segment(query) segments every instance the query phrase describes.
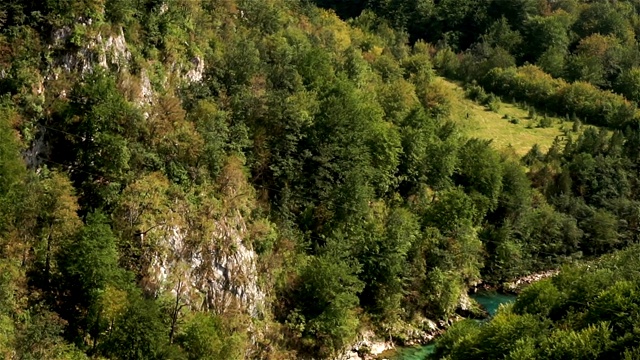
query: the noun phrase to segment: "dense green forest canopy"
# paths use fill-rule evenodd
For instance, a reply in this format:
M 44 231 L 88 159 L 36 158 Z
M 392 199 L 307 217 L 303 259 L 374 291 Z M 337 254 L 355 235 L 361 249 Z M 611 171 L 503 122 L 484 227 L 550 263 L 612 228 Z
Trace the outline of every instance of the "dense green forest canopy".
M 468 81 L 476 81 L 492 92 L 511 100 L 523 101 L 545 112 L 577 117 L 586 123 L 623 129 L 638 120 L 637 107 L 639 98 L 640 51 L 636 40 L 640 28 L 639 1 L 536 0 L 490 0 L 484 1 L 462 0 L 374 0 L 349 2 L 326 0 L 316 0 L 317 5 L 332 8 L 345 18 L 372 13 L 384 19 L 391 25 L 406 32 L 413 41 L 426 41 L 442 49 L 451 49 L 451 54 L 442 53 L 444 72 L 447 76 Z
M 364 329 L 388 335 L 400 343 L 461 311 L 468 289 L 482 282 L 496 286 L 523 275 L 606 254 L 638 242 L 640 131 L 636 107 L 639 67 L 636 1 L 389 1 L 317 2 L 349 20 L 302 0 L 82 0 L 6 0 L 0 3 L 0 357 L 11 359 L 278 359 L 332 357 L 351 344 Z M 468 137 L 451 121 L 452 97 L 437 77 L 466 81 L 469 97 L 491 107 L 504 98 L 540 112 L 570 117 L 575 127 L 545 153 L 535 146 L 522 160 L 508 149 L 496 150 L 489 141 Z M 636 338 L 595 319 L 575 323 L 575 336 L 608 336 L 598 351 L 623 352 Z M 479 342 L 483 329 L 459 327 L 443 341 L 443 351 L 459 351 L 457 335 Z M 531 319 L 524 309 L 507 316 L 522 316 L 523 327 L 539 329 L 563 318 Z M 545 283 L 529 289 L 521 302 L 546 294 Z M 610 290 L 633 291 L 632 278 Z M 523 337 L 523 351 L 540 339 Z M 558 283 L 553 294 L 573 290 Z M 488 350 L 508 352 L 504 344 Z M 582 122 L 600 126 L 581 130 Z

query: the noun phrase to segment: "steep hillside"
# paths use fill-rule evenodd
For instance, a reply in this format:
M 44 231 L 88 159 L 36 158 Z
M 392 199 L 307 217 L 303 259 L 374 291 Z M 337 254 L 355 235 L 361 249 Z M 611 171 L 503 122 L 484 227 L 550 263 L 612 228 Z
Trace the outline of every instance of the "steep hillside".
M 343 18 L 375 15 L 385 19 L 395 28 L 407 31 L 413 41 L 432 42 L 432 61 L 440 74 L 464 83 L 468 95 L 496 111 L 501 104 L 498 97 L 522 104 L 531 113 L 544 114 L 544 125 L 553 125 L 552 116 L 572 120 L 571 134 L 554 142 L 545 154 L 537 145 L 522 158 L 534 187 L 554 209 L 566 216 L 562 232 L 569 243 L 577 244 L 572 263 L 579 257 L 594 258 L 605 244 L 616 250 L 630 247 L 602 260 L 564 268 L 556 278 L 529 288 L 512 307 L 507 307 L 485 326 L 468 321 L 453 327 L 438 344 L 433 358 L 462 359 L 506 358 L 511 359 L 603 359 L 618 358 L 633 359 L 638 357 L 638 337 L 635 330 L 639 324 L 634 301 L 637 284 L 634 271 L 627 271 L 636 264 L 640 200 L 637 190 L 640 146 L 639 78 L 640 50 L 637 39 L 640 4 L 637 0 L 603 1 L 577 0 L 532 0 L 502 1 L 444 0 L 394 1 L 366 0 L 348 3 L 329 0 L 316 0 L 318 5 L 336 9 Z M 512 224 L 507 216 L 503 225 L 487 228 L 482 240 L 487 249 L 497 245 L 496 253 L 511 253 L 511 261 L 485 264 L 485 276 L 521 260 L 518 248 L 509 241 L 527 231 Z M 503 126 L 491 126 L 486 137 L 505 138 L 506 133 L 523 134 L 506 130 Z M 557 253 L 563 247 L 542 245 L 539 254 Z M 548 227 L 537 235 L 545 237 L 558 232 Z M 481 135 L 484 128 L 469 122 Z M 470 108 L 461 110 L 471 118 Z M 586 129 L 583 123 L 600 127 Z
M 482 282 L 497 286 L 516 277 L 610 252 L 637 241 L 637 134 L 634 110 L 625 99 L 591 85 L 554 79 L 531 67 L 488 66 L 481 58 L 458 56 L 448 47 L 408 41 L 408 36 L 369 11 L 347 22 L 309 2 L 294 0 L 139 0 L 43 1 L 5 0 L 0 6 L 0 357 L 27 359 L 312 359 L 348 355 L 359 338 L 381 336 L 398 344 L 426 340 L 456 317 L 477 311 L 466 291 Z M 487 76 L 465 85 L 468 97 L 494 110 L 488 111 L 462 96 L 462 90 L 435 74 L 462 78 L 472 58 L 482 64 Z M 574 138 L 551 143 L 560 128 L 551 112 L 563 118 L 575 109 L 575 118 L 625 132 L 581 127 L 579 120 L 571 122 Z M 546 118 L 540 110 L 535 120 L 487 91 L 541 108 L 548 100 L 555 106 Z M 518 125 L 501 118 L 506 114 L 521 120 Z M 510 142 L 516 151 L 501 151 Z M 549 127 L 526 126 L 545 121 Z

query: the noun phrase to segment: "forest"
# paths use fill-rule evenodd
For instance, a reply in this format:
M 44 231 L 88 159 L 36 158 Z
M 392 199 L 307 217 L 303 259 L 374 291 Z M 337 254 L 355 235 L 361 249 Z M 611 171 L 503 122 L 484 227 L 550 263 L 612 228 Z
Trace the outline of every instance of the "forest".
M 463 320 L 452 325 L 437 342 L 434 359 L 634 359 L 640 357 L 640 278 L 637 274 L 640 215 L 640 52 L 640 1 L 636 0 L 77 0 L 3 0 L 0 4 L 0 359 L 159 359 L 337 359 L 368 331 L 402 346 L 457 318 L 481 316 L 477 305 L 466 306 L 469 291 L 480 286 L 495 287 L 536 272 L 560 269 L 559 275 L 526 288 L 513 305 L 503 307 L 490 322 Z M 469 100 L 493 110 L 507 103 L 525 109 L 541 128 L 560 118 L 573 124 L 547 148 L 534 146 L 524 155 L 463 130 L 457 101 L 446 82 L 462 85 Z

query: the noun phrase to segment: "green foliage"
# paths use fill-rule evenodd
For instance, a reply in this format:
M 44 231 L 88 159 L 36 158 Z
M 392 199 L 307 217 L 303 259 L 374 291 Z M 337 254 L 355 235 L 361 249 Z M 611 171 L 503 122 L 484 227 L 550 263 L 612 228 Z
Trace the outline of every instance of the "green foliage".
M 505 69 L 496 68 L 487 73 L 484 84 L 485 88 L 505 96 L 512 97 L 519 100 L 531 102 L 540 108 L 552 110 L 558 113 L 575 114 L 589 123 L 613 128 L 624 127 L 636 118 L 636 108 L 622 97 L 607 91 L 603 91 L 588 83 L 580 82 L 569 84 L 562 80 L 552 78 L 536 67 L 530 66 Z
M 576 133 L 580 132 L 582 125 L 581 121 L 580 121 L 577 117 L 573 123 L 572 127 L 572 131 Z
M 399 178 L 411 189 L 416 189 L 420 183 L 425 183 L 437 189 L 445 188 L 451 183 L 451 179 L 458 162 L 457 152 L 459 147 L 455 133 L 450 133 L 451 124 L 441 126 L 422 109 L 415 109 L 405 118 L 401 131 L 403 152 L 399 166 Z
M 518 295 L 518 300 L 513 307 L 513 311 L 518 314 L 523 314 L 540 315 L 547 318 L 552 312 L 556 306 L 560 304 L 563 300 L 560 292 L 551 281 L 540 281 L 524 289 L 522 293 Z
M 528 354 L 529 358 L 578 358 L 603 359 L 612 357 L 619 358 L 632 354 L 635 350 L 631 345 L 638 339 L 634 329 L 638 323 L 637 285 L 640 278 L 629 270 L 637 265 L 638 246 L 634 246 L 617 253 L 583 265 L 563 268 L 560 274 L 549 280 L 544 280 L 525 289 L 513 306 L 505 309 L 486 326 L 478 329 L 461 331 L 454 327 L 451 334 L 447 334 L 438 345 L 438 354 L 451 356 L 472 349 L 476 351 L 472 358 L 485 351 L 493 351 L 501 346 L 508 347 L 517 344 L 517 354 Z M 532 319 L 531 325 L 538 328 L 537 332 L 529 333 L 523 329 L 513 331 L 514 317 L 523 316 Z M 502 316 L 512 317 L 508 322 L 500 321 Z M 506 348 L 491 354 L 505 354 Z M 513 334 L 517 334 L 522 338 L 514 341 Z M 487 338 L 498 342 L 486 344 Z
M 537 60 L 538 59 L 555 47 L 566 47 L 570 42 L 569 28 L 571 25 L 571 15 L 559 12 L 551 16 L 536 16 L 531 18 L 524 24 L 525 38 L 524 44 L 525 48 L 525 54 L 531 59 Z
M 474 356 L 479 334 L 481 329 L 477 322 L 472 320 L 463 320 L 452 325 L 443 335 L 438 341 L 433 357 L 441 358 L 445 353 L 453 359 L 458 359 L 471 358 Z
M 599 34 L 595 34 L 581 40 L 574 54 L 569 60 L 567 68 L 567 78 L 573 80 L 587 81 L 592 84 L 602 86 L 610 86 L 609 82 L 612 74 L 616 71 L 615 68 L 620 66 L 621 46 L 619 40 L 611 36 L 603 36 Z
M 638 87 L 640 82 L 640 68 L 635 67 L 625 71 L 619 76 L 615 85 L 615 89 L 621 94 L 631 101 L 638 103 L 640 100 L 640 88 Z
M 511 29 L 511 27 L 507 19 L 504 16 L 495 21 L 488 29 L 486 34 L 482 36 L 483 41 L 490 45 L 499 47 L 509 52 L 517 49 L 522 44 L 522 37 L 519 31 Z
M 470 193 L 476 202 L 476 207 L 481 215 L 488 210 L 493 210 L 497 205 L 498 198 L 502 188 L 502 166 L 498 154 L 489 147 L 489 142 L 476 139 L 471 139 L 461 148 L 460 161 L 460 166 L 456 177 L 457 183 L 465 187 L 466 191 Z
M 437 52 L 433 59 L 434 67 L 440 71 L 444 76 L 451 78 L 457 78 L 460 76 L 459 71 L 460 63 L 460 59 L 452 49 L 447 47 Z
M 25 167 L 19 157 L 19 153 L 20 149 L 18 139 L 15 133 L 12 129 L 13 122 L 17 115 L 13 109 L 5 105 L 0 108 L 0 169 L 0 198 L 7 197 L 25 174 Z
M 204 142 L 203 156 L 212 177 L 216 177 L 222 168 L 226 155 L 230 134 L 230 130 L 226 120 L 227 114 L 217 109 L 215 104 L 203 101 L 197 104 L 196 109 L 190 113 L 198 131 L 202 135 Z
M 562 77 L 565 73 L 565 69 L 567 65 L 567 60 L 568 50 L 565 45 L 557 45 L 549 47 L 544 53 L 543 52 L 540 56 L 537 63 L 544 71 L 557 78 Z
M 68 164 L 80 158 L 81 165 L 80 171 L 72 179 L 79 188 L 80 201 L 82 205 L 94 209 L 113 202 L 119 186 L 126 178 L 133 160 L 131 138 L 139 136 L 139 124 L 141 117 L 138 110 L 126 101 L 123 95 L 118 92 L 114 79 L 100 71 L 90 75 L 86 82 L 77 84 L 70 96 L 71 100 L 59 114 L 64 125 L 65 132 L 73 135 L 63 138 L 58 138 L 56 145 L 65 150 L 56 154 L 55 162 Z M 108 158 L 102 154 L 109 154 Z
M 168 336 L 165 325 L 163 323 L 157 305 L 151 300 L 142 299 L 139 294 L 134 294 L 129 297 L 126 309 L 117 319 L 114 323 L 108 337 L 102 347 L 104 355 L 120 359 L 160 359 L 167 358 L 166 353 L 168 350 Z
M 585 359 L 602 357 L 604 353 L 612 343 L 610 339 L 610 330 L 607 323 L 601 323 L 597 325 L 589 327 L 580 331 L 566 331 L 558 330 L 553 332 L 548 340 L 548 344 L 545 344 L 545 351 L 541 351 L 541 356 L 551 359 L 563 359 L 567 358 L 580 359 Z
M 80 351 L 72 345 L 67 344 L 61 336 L 63 329 L 63 322 L 56 314 L 45 309 L 34 309 L 26 314 L 22 331 L 17 335 L 15 350 L 19 357 L 26 360 L 33 360 L 45 358 L 59 360 L 83 360 L 88 358 L 84 353 Z
M 365 286 L 360 297 L 360 304 L 374 314 L 378 315 L 386 321 L 397 320 L 400 314 L 402 295 L 404 283 L 406 258 L 410 248 L 420 235 L 419 222 L 415 215 L 405 209 L 383 209 L 378 210 L 380 214 L 373 214 L 374 218 L 370 220 L 370 232 L 367 239 L 359 247 L 359 252 L 357 256 L 362 267 L 362 274 L 360 278 L 364 281 Z
M 0 355 L 7 357 L 11 356 L 15 342 L 16 333 L 17 333 L 16 325 L 12 317 L 15 313 L 16 309 L 16 293 L 18 290 L 18 281 L 20 272 L 18 266 L 6 260 L 0 262 L 0 270 L 3 272 L 0 276 Z
M 355 337 L 359 321 L 355 313 L 355 308 L 358 303 L 358 294 L 363 290 L 363 284 L 357 277 L 358 268 L 346 261 L 336 250 L 326 249 L 327 253 L 313 258 L 302 270 L 300 277 L 300 283 L 295 295 L 298 306 L 294 312 L 300 314 L 304 322 L 302 326 L 303 330 L 301 334 L 304 346 L 326 356 L 336 351 Z
M 500 106 L 500 101 L 498 97 L 497 97 L 493 94 L 489 94 L 489 95 L 482 104 L 485 104 L 490 111 L 496 112 L 499 110 Z
M 606 3 L 595 3 L 582 11 L 574 27 L 579 35 L 583 37 L 596 33 L 604 35 L 614 35 L 620 38 L 625 38 L 630 30 L 629 17 L 629 13 L 633 10 L 630 3 L 626 3 L 618 5 L 614 5 Z
M 575 219 L 562 213 L 554 212 L 550 206 L 544 206 L 531 212 L 526 215 L 518 229 L 523 242 L 528 248 L 528 252 L 532 258 L 531 261 L 539 267 L 545 267 L 547 261 L 554 261 L 556 257 L 569 254 L 576 251 L 583 235 L 583 231 L 577 225 Z M 545 256 L 545 254 L 553 254 L 556 256 Z
M 422 326 L 424 318 L 442 322 L 455 315 L 469 287 L 481 281 L 494 285 L 585 257 L 594 257 L 638 242 L 638 130 L 635 89 L 640 56 L 635 45 L 637 17 L 632 2 L 419 0 L 315 1 L 353 19 L 347 22 L 305 0 L 136 1 L 108 0 L 42 2 L 11 0 L 0 3 L 0 94 L 0 178 L 0 357 L 34 358 L 203 359 L 329 357 L 353 342 L 364 326 L 396 335 L 398 325 Z M 630 270 L 622 283 L 608 268 L 584 280 L 569 269 L 564 278 L 535 286 L 487 325 L 463 322 L 444 337 L 438 353 L 453 358 L 603 357 L 637 353 L 635 302 L 637 289 Z M 455 91 L 435 73 L 469 82 L 466 96 L 497 113 L 512 109 L 500 98 L 530 104 L 530 118 L 552 127 L 550 113 L 572 117 L 575 138 L 557 139 L 548 151 L 536 145 L 524 158 L 525 169 L 509 151 L 498 153 L 490 142 L 468 138 L 449 120 L 460 113 Z M 618 131 L 594 130 L 575 119 Z M 237 260 L 248 263 L 240 269 L 225 266 Z M 189 286 L 172 287 L 189 274 Z M 252 289 L 265 294 L 252 304 Z M 213 307 L 214 299 L 221 299 L 225 307 Z
M 210 314 L 194 314 L 185 326 L 184 332 L 178 336 L 177 342 L 181 345 L 188 355 L 187 359 L 192 360 L 201 360 L 244 359 L 244 347 L 246 340 L 240 332 L 232 333 L 232 328 L 229 323 L 225 322 L 229 319 L 223 319 Z
M 553 120 L 550 118 L 545 114 L 539 123 L 539 127 L 544 128 L 548 128 L 553 126 Z
M 121 285 L 125 276 L 118 266 L 118 253 L 116 247 L 116 239 L 111 231 L 105 215 L 98 213 L 88 215 L 86 225 L 78 235 L 76 241 L 67 242 L 58 255 L 58 265 L 60 269 L 60 292 L 64 294 L 65 306 L 58 311 L 70 322 L 67 331 L 68 336 L 77 341 L 81 338 L 91 336 L 94 348 L 102 334 L 107 331 L 110 324 L 102 319 L 104 310 L 102 300 L 109 286 L 114 287 Z M 78 339 L 73 338 L 78 335 Z
M 426 296 L 426 300 L 429 305 L 427 312 L 440 317 L 448 317 L 452 315 L 457 307 L 458 300 L 464 292 L 465 285 L 453 271 L 444 271 L 436 267 L 426 277 L 425 287 L 430 289 L 430 293 Z
M 488 96 L 482 87 L 480 86 L 474 81 L 469 85 L 466 88 L 466 96 L 470 99 L 483 104 L 487 102 L 487 96 Z
M 455 188 L 441 193 L 438 198 L 428 210 L 425 220 L 429 224 L 434 226 L 443 231 L 453 231 L 459 224 L 468 223 L 472 223 L 474 219 L 478 219 L 478 214 L 473 202 L 473 199 L 466 194 L 461 188 Z

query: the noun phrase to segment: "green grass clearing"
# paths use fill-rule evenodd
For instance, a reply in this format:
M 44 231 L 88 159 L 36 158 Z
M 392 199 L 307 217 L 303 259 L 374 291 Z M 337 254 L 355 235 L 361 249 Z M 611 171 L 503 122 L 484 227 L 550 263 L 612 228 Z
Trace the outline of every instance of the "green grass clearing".
M 552 123 L 551 127 L 545 128 L 537 127 L 543 117 L 540 113 L 535 119 L 530 119 L 528 111 L 517 106 L 503 101 L 497 111 L 491 111 L 485 106 L 466 98 L 464 89 L 456 83 L 440 78 L 446 87 L 450 90 L 452 97 L 451 119 L 457 123 L 467 136 L 493 140 L 493 145 L 498 149 L 507 149 L 510 145 L 519 156 L 527 153 L 533 145 L 538 144 L 544 152 L 551 146 L 555 138 L 559 136 L 564 140 L 567 133 L 575 137 L 577 134 L 572 132 L 573 122 L 557 117 L 548 117 Z M 510 119 L 518 119 L 519 123 L 513 124 Z M 509 120 L 504 116 L 509 115 Z M 587 127 L 583 125 L 583 130 Z

